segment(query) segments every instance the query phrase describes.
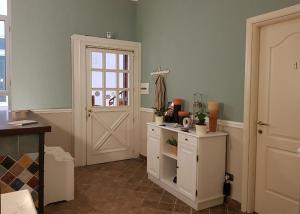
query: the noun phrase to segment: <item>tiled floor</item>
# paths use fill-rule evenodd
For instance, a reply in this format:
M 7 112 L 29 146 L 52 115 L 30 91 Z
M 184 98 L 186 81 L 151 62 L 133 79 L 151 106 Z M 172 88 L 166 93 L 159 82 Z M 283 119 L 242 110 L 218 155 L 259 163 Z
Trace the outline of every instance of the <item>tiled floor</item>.
M 79 213 L 86 214 L 146 214 L 150 213 L 161 214 L 183 214 L 187 213 L 210 214 L 240 214 L 241 212 L 230 203 L 201 211 L 196 211 L 147 179 L 146 168 L 146 164 L 144 160 L 138 159 L 129 160 L 96 165 L 85 167 L 75 169 L 75 200 L 70 202 L 62 202 L 46 206 L 45 211 L 46 214 L 75 214 Z

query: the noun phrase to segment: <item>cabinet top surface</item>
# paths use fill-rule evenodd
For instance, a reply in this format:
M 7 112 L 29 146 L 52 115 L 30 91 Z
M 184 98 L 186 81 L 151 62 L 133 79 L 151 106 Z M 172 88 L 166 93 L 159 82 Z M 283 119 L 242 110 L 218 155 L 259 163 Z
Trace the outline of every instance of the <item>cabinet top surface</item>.
M 158 125 L 154 122 L 149 122 L 151 123 L 147 123 L 147 125 L 154 126 L 159 128 L 168 130 L 184 134 L 194 137 L 201 138 L 217 137 L 220 136 L 225 136 L 229 135 L 225 132 L 219 132 L 221 131 L 213 132 L 208 132 L 207 134 L 199 136 L 198 134 L 197 136 L 195 129 L 190 129 L 189 132 L 185 132 L 181 130 L 182 126 L 176 127 L 173 126 L 176 124 L 172 123 L 164 123 L 164 125 Z

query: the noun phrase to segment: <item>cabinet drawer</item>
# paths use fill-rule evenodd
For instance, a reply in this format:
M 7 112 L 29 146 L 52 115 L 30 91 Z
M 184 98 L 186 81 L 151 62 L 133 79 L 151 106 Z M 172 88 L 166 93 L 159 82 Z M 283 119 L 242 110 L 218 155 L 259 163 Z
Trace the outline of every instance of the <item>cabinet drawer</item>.
M 194 137 L 180 133 L 178 135 L 178 141 L 181 142 L 185 142 L 193 144 L 197 144 L 197 140 L 199 140 L 195 137 Z
M 154 126 L 148 125 L 148 136 L 159 139 L 160 137 L 160 128 Z

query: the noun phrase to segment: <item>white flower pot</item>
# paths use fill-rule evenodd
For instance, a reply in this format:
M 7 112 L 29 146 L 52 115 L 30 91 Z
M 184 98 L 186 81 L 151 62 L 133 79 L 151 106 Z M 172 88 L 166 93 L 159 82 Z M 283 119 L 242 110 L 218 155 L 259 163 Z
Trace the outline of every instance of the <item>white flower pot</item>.
M 207 126 L 205 125 L 196 125 L 196 134 L 200 136 L 207 134 Z
M 155 116 L 155 121 L 156 125 L 163 125 L 163 116 Z

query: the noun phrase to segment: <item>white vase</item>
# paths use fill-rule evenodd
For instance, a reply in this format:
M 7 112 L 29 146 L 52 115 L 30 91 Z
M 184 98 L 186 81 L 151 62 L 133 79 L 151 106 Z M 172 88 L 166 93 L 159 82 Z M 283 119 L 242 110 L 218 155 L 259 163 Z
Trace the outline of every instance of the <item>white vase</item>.
M 207 134 L 207 126 L 205 125 L 196 125 L 196 134 L 200 136 Z
M 163 125 L 163 116 L 155 116 L 155 121 L 156 125 Z

